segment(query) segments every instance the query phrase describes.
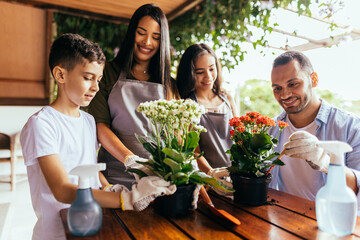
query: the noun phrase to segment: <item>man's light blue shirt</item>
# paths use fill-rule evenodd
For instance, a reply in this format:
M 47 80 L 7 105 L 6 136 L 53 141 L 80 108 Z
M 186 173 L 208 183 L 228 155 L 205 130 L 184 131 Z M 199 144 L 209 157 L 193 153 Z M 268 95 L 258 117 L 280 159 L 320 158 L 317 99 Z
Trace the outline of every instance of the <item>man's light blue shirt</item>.
M 360 118 L 354 114 L 345 111 L 331 105 L 321 98 L 321 106 L 315 120 L 317 127 L 315 135 L 320 140 L 334 140 L 346 142 L 353 148 L 353 152 L 346 153 L 345 158 L 345 165 L 352 169 L 356 177 L 356 181 L 358 189 L 360 188 Z M 279 181 L 279 166 L 275 166 L 272 172 L 273 178 L 269 186 L 270 187 L 279 190 L 283 190 L 286 183 L 286 181 Z M 318 191 L 323 185 L 327 175 L 318 171 L 312 169 L 307 174 L 321 174 L 324 181 L 318 182 L 314 182 L 314 186 Z M 284 143 L 288 142 L 288 138 L 284 140 L 280 132 L 279 142 L 275 150 L 277 152 L 281 152 Z M 276 117 L 275 120 L 286 121 L 287 113 L 284 111 Z M 269 133 L 273 136 L 277 136 L 279 132 L 279 128 L 278 127 L 270 129 Z M 360 193 L 357 194 L 358 203 L 360 203 Z M 305 178 L 308 176 L 295 176 Z M 297 187 L 302 188 L 301 183 Z M 281 167 L 286 169 L 286 165 Z

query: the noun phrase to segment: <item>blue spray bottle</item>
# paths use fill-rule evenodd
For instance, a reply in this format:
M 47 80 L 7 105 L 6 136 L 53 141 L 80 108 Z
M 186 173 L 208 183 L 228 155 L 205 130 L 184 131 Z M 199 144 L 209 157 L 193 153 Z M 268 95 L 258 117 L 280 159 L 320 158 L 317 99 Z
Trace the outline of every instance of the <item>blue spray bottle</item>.
M 357 210 L 357 199 L 354 192 L 347 186 L 344 165 L 344 153 L 352 151 L 351 146 L 346 143 L 338 141 L 320 141 L 318 145 L 330 154 L 330 164 L 328 170 L 327 180 L 325 185 L 318 192 L 316 196 L 316 213 L 319 229 L 325 232 L 339 236 L 345 236 L 351 234 L 354 230 L 356 222 Z
M 98 181 L 99 171 L 105 170 L 107 164 L 103 163 L 98 164 L 86 165 L 78 166 L 71 170 L 69 174 L 79 176 L 79 185 L 77 191 L 77 195 L 75 201 L 71 205 L 67 217 L 69 229 L 72 234 L 78 236 L 86 236 L 94 234 L 100 230 L 102 222 L 102 209 L 100 205 L 93 197 L 92 191 L 90 185 L 90 177 L 95 177 Z

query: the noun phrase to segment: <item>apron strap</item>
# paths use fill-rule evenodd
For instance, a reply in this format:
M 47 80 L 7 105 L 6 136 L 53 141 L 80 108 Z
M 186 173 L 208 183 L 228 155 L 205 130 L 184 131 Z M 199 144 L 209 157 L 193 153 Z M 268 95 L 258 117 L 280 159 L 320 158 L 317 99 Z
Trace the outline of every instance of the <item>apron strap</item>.
M 218 96 L 223 100 L 229 109 L 230 110 L 232 109 L 230 104 L 228 100 L 224 95 L 220 94 Z M 194 91 L 190 93 L 189 98 L 193 100 L 198 103 L 198 101 L 196 97 L 195 91 Z

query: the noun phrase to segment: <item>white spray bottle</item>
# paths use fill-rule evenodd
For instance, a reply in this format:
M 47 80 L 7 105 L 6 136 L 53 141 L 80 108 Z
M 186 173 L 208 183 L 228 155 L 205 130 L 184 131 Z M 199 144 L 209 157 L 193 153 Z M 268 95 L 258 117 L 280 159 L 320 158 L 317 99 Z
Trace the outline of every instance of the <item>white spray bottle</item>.
M 75 201 L 71 205 L 67 217 L 69 229 L 72 234 L 78 236 L 88 236 L 94 234 L 100 230 L 102 222 L 102 209 L 100 205 L 93 197 L 92 191 L 90 185 L 90 178 L 93 177 L 98 180 L 99 175 L 99 171 L 105 170 L 107 164 L 103 163 L 99 164 L 83 165 L 78 166 L 71 170 L 69 174 L 79 176 L 79 185 L 77 191 L 77 195 Z
M 318 145 L 324 149 L 330 156 L 330 164 L 328 170 L 327 180 L 325 185 L 318 192 L 316 196 L 316 215 L 319 229 L 325 232 L 337 235 L 338 236 L 345 236 L 351 234 L 354 230 L 356 222 L 357 210 L 357 199 L 354 192 L 347 186 L 344 165 L 344 153 L 352 151 L 351 146 L 346 143 L 338 141 L 320 141 Z

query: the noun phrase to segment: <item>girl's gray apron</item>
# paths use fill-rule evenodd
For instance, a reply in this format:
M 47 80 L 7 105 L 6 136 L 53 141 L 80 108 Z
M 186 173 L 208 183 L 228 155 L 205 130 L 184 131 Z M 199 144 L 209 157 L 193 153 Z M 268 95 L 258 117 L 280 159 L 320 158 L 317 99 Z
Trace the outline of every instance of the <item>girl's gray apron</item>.
M 163 85 L 161 84 L 128 79 L 122 74 L 121 74 L 113 87 L 108 99 L 108 104 L 111 117 L 111 129 L 128 149 L 138 156 L 149 159 L 150 155 L 137 140 L 134 133 L 145 136 L 152 129 L 149 121 L 143 114 L 136 111 L 136 110 L 141 102 L 156 100 L 165 98 L 165 93 Z M 130 189 L 135 180 L 132 174 L 126 173 L 124 164 L 115 158 L 102 147 L 101 146 L 98 156 L 98 161 L 103 162 L 107 164 L 106 169 L 103 173 L 104 175 L 111 184 L 122 184 Z
M 233 116 L 230 104 L 225 96 L 219 95 L 219 96 L 225 103 L 228 106 L 229 110 L 227 113 L 222 113 L 208 112 L 202 115 L 200 120 L 200 124 L 208 130 L 200 134 L 199 146 L 202 152 L 204 152 L 204 156 L 212 168 L 226 167 L 230 166 L 230 154 L 224 153 L 231 148 L 232 142 L 230 138 L 230 129 L 229 121 Z M 190 96 L 191 99 L 197 102 L 197 100 L 194 91 Z

